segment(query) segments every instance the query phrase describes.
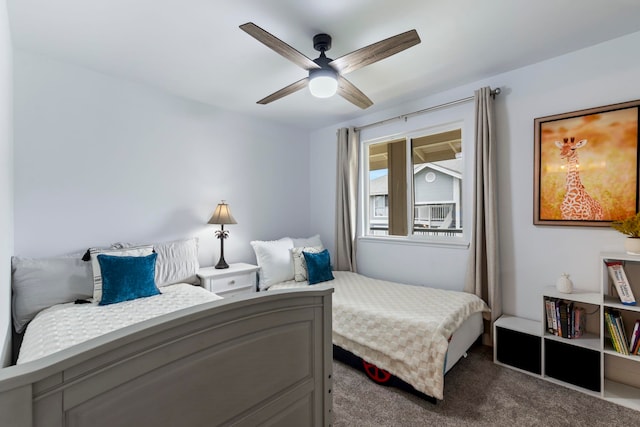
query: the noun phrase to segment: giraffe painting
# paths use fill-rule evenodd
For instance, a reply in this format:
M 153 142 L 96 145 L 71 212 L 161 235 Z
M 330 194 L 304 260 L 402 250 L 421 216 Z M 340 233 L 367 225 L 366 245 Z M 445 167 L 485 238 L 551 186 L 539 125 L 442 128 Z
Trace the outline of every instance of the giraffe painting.
M 600 203 L 588 194 L 580 178 L 578 155 L 577 150 L 587 144 L 587 140 L 583 139 L 576 142 L 574 137 L 569 138 L 563 138 L 563 142 L 557 140 L 555 144 L 560 150 L 560 157 L 566 159 L 568 168 L 566 178 L 566 192 L 560 208 L 561 214 L 563 220 L 601 220 L 604 218 L 603 209 Z

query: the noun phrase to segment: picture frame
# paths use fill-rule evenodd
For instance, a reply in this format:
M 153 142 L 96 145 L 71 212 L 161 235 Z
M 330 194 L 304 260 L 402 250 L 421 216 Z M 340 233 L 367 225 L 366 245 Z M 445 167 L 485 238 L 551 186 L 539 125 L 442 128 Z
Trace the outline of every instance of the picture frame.
M 640 100 L 632 101 L 549 116 L 534 119 L 534 225 L 583 226 L 610 226 L 613 221 L 625 219 L 639 211 L 639 184 L 638 175 Z

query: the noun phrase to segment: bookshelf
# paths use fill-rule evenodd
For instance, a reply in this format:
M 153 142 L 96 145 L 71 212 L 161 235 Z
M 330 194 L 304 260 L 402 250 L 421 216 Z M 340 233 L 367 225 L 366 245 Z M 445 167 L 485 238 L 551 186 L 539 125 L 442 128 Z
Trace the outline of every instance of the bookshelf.
M 499 364 L 575 390 L 607 400 L 640 411 L 640 355 L 627 355 L 617 352 L 611 342 L 610 331 L 604 318 L 609 310 L 616 310 L 619 314 L 629 340 L 636 321 L 640 319 L 640 256 L 631 255 L 621 252 L 604 252 L 599 257 L 601 275 L 597 292 L 577 289 L 570 294 L 559 293 L 554 285 L 544 288 L 540 300 L 542 322 L 505 315 L 494 323 L 494 362 Z M 582 307 L 581 313 L 587 314 L 583 332 L 579 338 L 569 338 L 558 336 L 549 331 L 546 302 L 547 298 L 569 304 L 574 308 Z M 606 262 L 621 262 L 638 305 L 634 306 L 622 304 L 610 277 Z
M 601 254 L 601 278 L 603 301 L 603 310 L 612 309 L 616 310 L 620 313 L 628 339 L 632 331 L 636 320 L 640 320 L 640 256 L 623 253 L 607 252 Z M 602 348 L 604 373 L 603 378 L 604 384 L 603 397 L 625 406 L 640 410 L 640 355 L 626 355 L 616 352 L 613 347 L 606 324 L 603 317 L 601 324 Z M 639 305 L 633 306 L 622 304 L 610 277 L 605 263 L 611 261 L 621 261 L 632 291 Z

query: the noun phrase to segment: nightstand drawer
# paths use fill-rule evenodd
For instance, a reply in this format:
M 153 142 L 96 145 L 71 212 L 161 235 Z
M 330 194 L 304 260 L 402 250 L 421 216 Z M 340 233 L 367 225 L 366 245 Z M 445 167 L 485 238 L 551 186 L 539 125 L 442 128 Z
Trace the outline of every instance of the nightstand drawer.
M 256 274 L 253 272 L 249 273 L 241 274 L 218 278 L 211 278 L 205 279 L 205 287 L 211 292 L 217 293 L 223 296 L 223 293 L 232 292 L 232 291 L 247 288 L 253 288 L 255 285 L 255 280 Z
M 213 267 L 208 267 L 200 268 L 197 274 L 201 281 L 201 285 L 209 291 L 226 298 L 235 295 L 256 292 L 257 276 L 258 266 L 242 263 L 231 263 L 227 269 L 216 269 Z

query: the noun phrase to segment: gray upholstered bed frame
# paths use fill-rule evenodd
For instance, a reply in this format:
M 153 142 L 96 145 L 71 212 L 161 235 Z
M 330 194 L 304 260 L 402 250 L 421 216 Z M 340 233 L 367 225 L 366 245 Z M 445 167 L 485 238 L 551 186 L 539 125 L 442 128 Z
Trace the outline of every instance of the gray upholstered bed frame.
M 55 427 L 64 426 L 171 426 L 264 425 L 329 426 L 332 416 L 331 289 L 309 288 L 302 290 L 269 292 L 243 298 L 215 301 L 169 314 L 125 328 L 26 364 L 0 369 L 0 425 L 16 427 L 39 426 Z

